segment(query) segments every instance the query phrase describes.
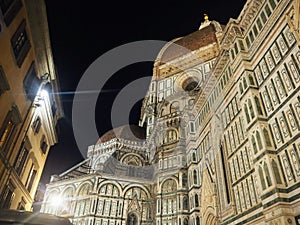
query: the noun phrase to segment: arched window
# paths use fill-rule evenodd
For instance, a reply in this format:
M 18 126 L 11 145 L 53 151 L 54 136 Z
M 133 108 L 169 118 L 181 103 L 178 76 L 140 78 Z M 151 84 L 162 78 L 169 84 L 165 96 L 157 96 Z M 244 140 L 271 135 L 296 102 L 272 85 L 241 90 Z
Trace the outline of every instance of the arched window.
M 267 129 L 264 128 L 263 131 L 263 133 L 266 143 L 267 146 L 272 146 L 271 142 Z
M 197 182 L 198 178 L 197 180 L 198 177 L 196 168 L 193 172 L 194 185 L 195 184 L 199 183 Z
M 255 85 L 254 79 L 252 75 L 249 75 L 249 79 L 250 85 Z
M 198 215 L 196 218 L 196 225 L 200 225 L 200 219 Z
M 256 131 L 256 137 L 259 149 L 260 151 L 263 147 L 260 135 L 258 131 Z
M 186 217 L 184 220 L 184 225 L 188 225 L 188 219 Z
M 137 225 L 138 223 L 138 219 L 136 215 L 137 214 L 131 213 L 129 215 L 128 213 L 127 224 L 128 225 Z
M 254 153 L 256 154 L 258 150 L 257 149 L 256 141 L 254 136 L 252 134 L 251 140 L 253 148 Z
M 197 194 L 196 193 L 194 197 L 195 199 L 195 207 L 199 207 L 199 199 Z
M 196 162 L 196 154 L 195 150 L 192 154 L 192 158 L 193 162 Z
M 253 119 L 255 116 L 253 108 L 252 103 L 250 99 L 248 99 L 248 105 L 251 117 Z
M 266 163 L 264 165 L 264 170 L 267 182 L 268 187 L 270 187 L 272 184 L 270 175 L 268 167 Z
M 272 160 L 272 166 L 274 173 L 277 185 L 278 184 L 282 184 L 282 183 L 279 170 L 277 165 L 275 161 L 276 160 Z
M 250 121 L 250 119 L 248 109 L 246 103 L 244 106 L 245 116 L 246 114 L 246 120 L 248 124 Z
M 188 198 L 185 196 L 184 195 L 183 202 L 183 208 L 184 210 L 188 210 Z
M 258 170 L 260 179 L 261 180 L 262 190 L 265 190 L 266 189 L 266 185 L 265 180 L 263 174 L 262 168 L 260 166 Z
M 257 110 L 259 115 L 263 115 L 263 113 L 260 102 L 257 96 L 254 97 L 255 101 Z

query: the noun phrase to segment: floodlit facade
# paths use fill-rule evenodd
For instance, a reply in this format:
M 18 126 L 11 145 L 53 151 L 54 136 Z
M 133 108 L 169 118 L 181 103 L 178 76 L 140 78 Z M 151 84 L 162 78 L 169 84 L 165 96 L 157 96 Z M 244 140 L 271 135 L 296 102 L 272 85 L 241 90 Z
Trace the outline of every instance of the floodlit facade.
M 55 68 L 52 57 L 45 6 L 44 1 L 32 0 L 0 0 L 0 110 L 0 208 L 20 209 L 31 210 L 37 188 L 50 147 L 57 142 L 56 125 L 58 120 L 62 115 L 61 105 L 59 97 L 50 93 L 58 91 L 58 86 Z
M 42 211 L 70 217 L 74 224 L 120 225 L 153 224 L 161 225 L 240 224 L 300 224 L 300 97 L 299 0 L 248 0 L 238 18 L 229 20 L 228 24 L 224 26 L 215 21 L 210 21 L 206 16 L 198 31 L 170 42 L 161 50 L 154 65 L 152 80 L 141 110 L 140 125 L 146 129 L 130 126 L 119 127 L 103 135 L 95 145 L 88 147 L 87 159 L 64 173 L 53 177 L 47 188 Z

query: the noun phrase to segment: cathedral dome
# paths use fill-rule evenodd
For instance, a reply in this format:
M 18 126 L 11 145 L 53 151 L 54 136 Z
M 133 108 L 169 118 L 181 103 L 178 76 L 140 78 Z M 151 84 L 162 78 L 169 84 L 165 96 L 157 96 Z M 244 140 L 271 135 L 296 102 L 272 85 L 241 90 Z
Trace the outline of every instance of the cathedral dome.
M 208 21 L 208 20 L 203 22 L 198 30 L 186 36 L 179 38 L 175 39 L 164 46 L 156 60 L 162 64 L 170 61 L 186 54 L 193 51 L 217 42 L 217 33 L 222 31 L 223 26 L 221 26 L 218 22 L 214 21 Z
M 120 138 L 132 141 L 138 141 L 145 140 L 146 138 L 146 132 L 144 128 L 134 125 L 124 125 L 110 130 L 100 137 L 96 144 L 100 144 L 106 142 L 107 142 L 115 138 Z

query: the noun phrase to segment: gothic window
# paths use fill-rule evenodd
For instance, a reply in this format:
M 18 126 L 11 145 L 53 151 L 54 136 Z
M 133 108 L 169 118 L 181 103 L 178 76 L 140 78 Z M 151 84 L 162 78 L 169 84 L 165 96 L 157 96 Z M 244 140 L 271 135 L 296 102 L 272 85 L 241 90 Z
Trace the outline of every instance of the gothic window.
M 239 83 L 240 94 L 244 93 L 243 92 L 243 88 L 242 83 Z
M 265 190 L 266 189 L 266 185 L 263 173 L 261 166 L 260 165 L 258 169 L 260 180 L 261 180 L 262 190 Z
M 188 225 L 188 219 L 186 217 L 184 220 L 184 225 Z
M 199 207 L 199 199 L 197 194 L 196 193 L 194 197 L 195 199 L 195 207 Z
M 188 199 L 185 195 L 183 198 L 183 208 L 184 210 L 188 210 Z
M 248 109 L 246 103 L 244 106 L 245 116 L 246 114 L 246 120 L 248 124 L 250 121 L 250 119 Z
M 282 184 L 282 183 L 279 170 L 276 162 L 274 161 L 276 160 L 272 160 L 272 167 L 274 172 L 275 178 L 277 184 Z
M 198 161 L 196 159 L 196 154 L 195 150 L 192 154 L 192 158 L 193 162 L 194 162 Z
M 264 170 L 265 174 L 268 187 L 270 187 L 272 184 L 270 175 L 268 167 L 266 163 L 264 163 Z
M 250 85 L 255 85 L 254 77 L 251 75 L 249 75 L 249 79 Z
M 258 151 L 255 138 L 253 135 L 251 138 L 251 140 L 253 148 L 254 153 L 255 155 Z
M 258 131 L 256 131 L 256 137 L 259 149 L 260 151 L 263 147 L 260 135 Z
M 250 99 L 248 99 L 248 105 L 251 117 L 253 119 L 255 116 L 253 108 L 252 103 Z
M 263 131 L 264 138 L 266 142 L 266 145 L 270 147 L 272 146 L 268 131 L 266 130 L 268 129 L 264 128 Z
M 184 172 L 184 174 L 182 174 L 182 187 L 187 187 L 187 176 Z
M 259 115 L 263 115 L 263 111 L 262 110 L 259 98 L 256 96 L 254 97 L 255 101 L 257 110 Z
M 200 219 L 198 215 L 196 218 L 196 225 L 200 225 Z
M 247 85 L 248 87 L 245 76 L 243 79 L 243 83 L 244 89 L 247 89 Z
M 128 213 L 127 224 L 128 225 L 138 225 L 138 217 L 135 215 L 137 214 L 131 213 L 129 215 Z
M 193 176 L 194 184 L 197 185 L 198 181 L 197 183 L 198 178 L 197 180 L 198 177 L 196 168 L 193 172 Z

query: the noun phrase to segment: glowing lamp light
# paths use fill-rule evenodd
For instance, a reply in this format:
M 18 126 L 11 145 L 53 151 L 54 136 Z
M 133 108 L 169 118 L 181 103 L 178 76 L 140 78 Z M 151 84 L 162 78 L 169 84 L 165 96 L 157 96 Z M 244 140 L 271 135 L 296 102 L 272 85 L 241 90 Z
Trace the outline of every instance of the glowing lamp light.
M 61 196 L 57 195 L 54 195 L 50 197 L 49 201 L 51 205 L 55 207 L 59 207 L 63 205 L 63 198 Z
M 42 89 L 41 92 L 41 96 L 44 97 L 48 97 L 49 95 L 48 91 L 44 89 Z

